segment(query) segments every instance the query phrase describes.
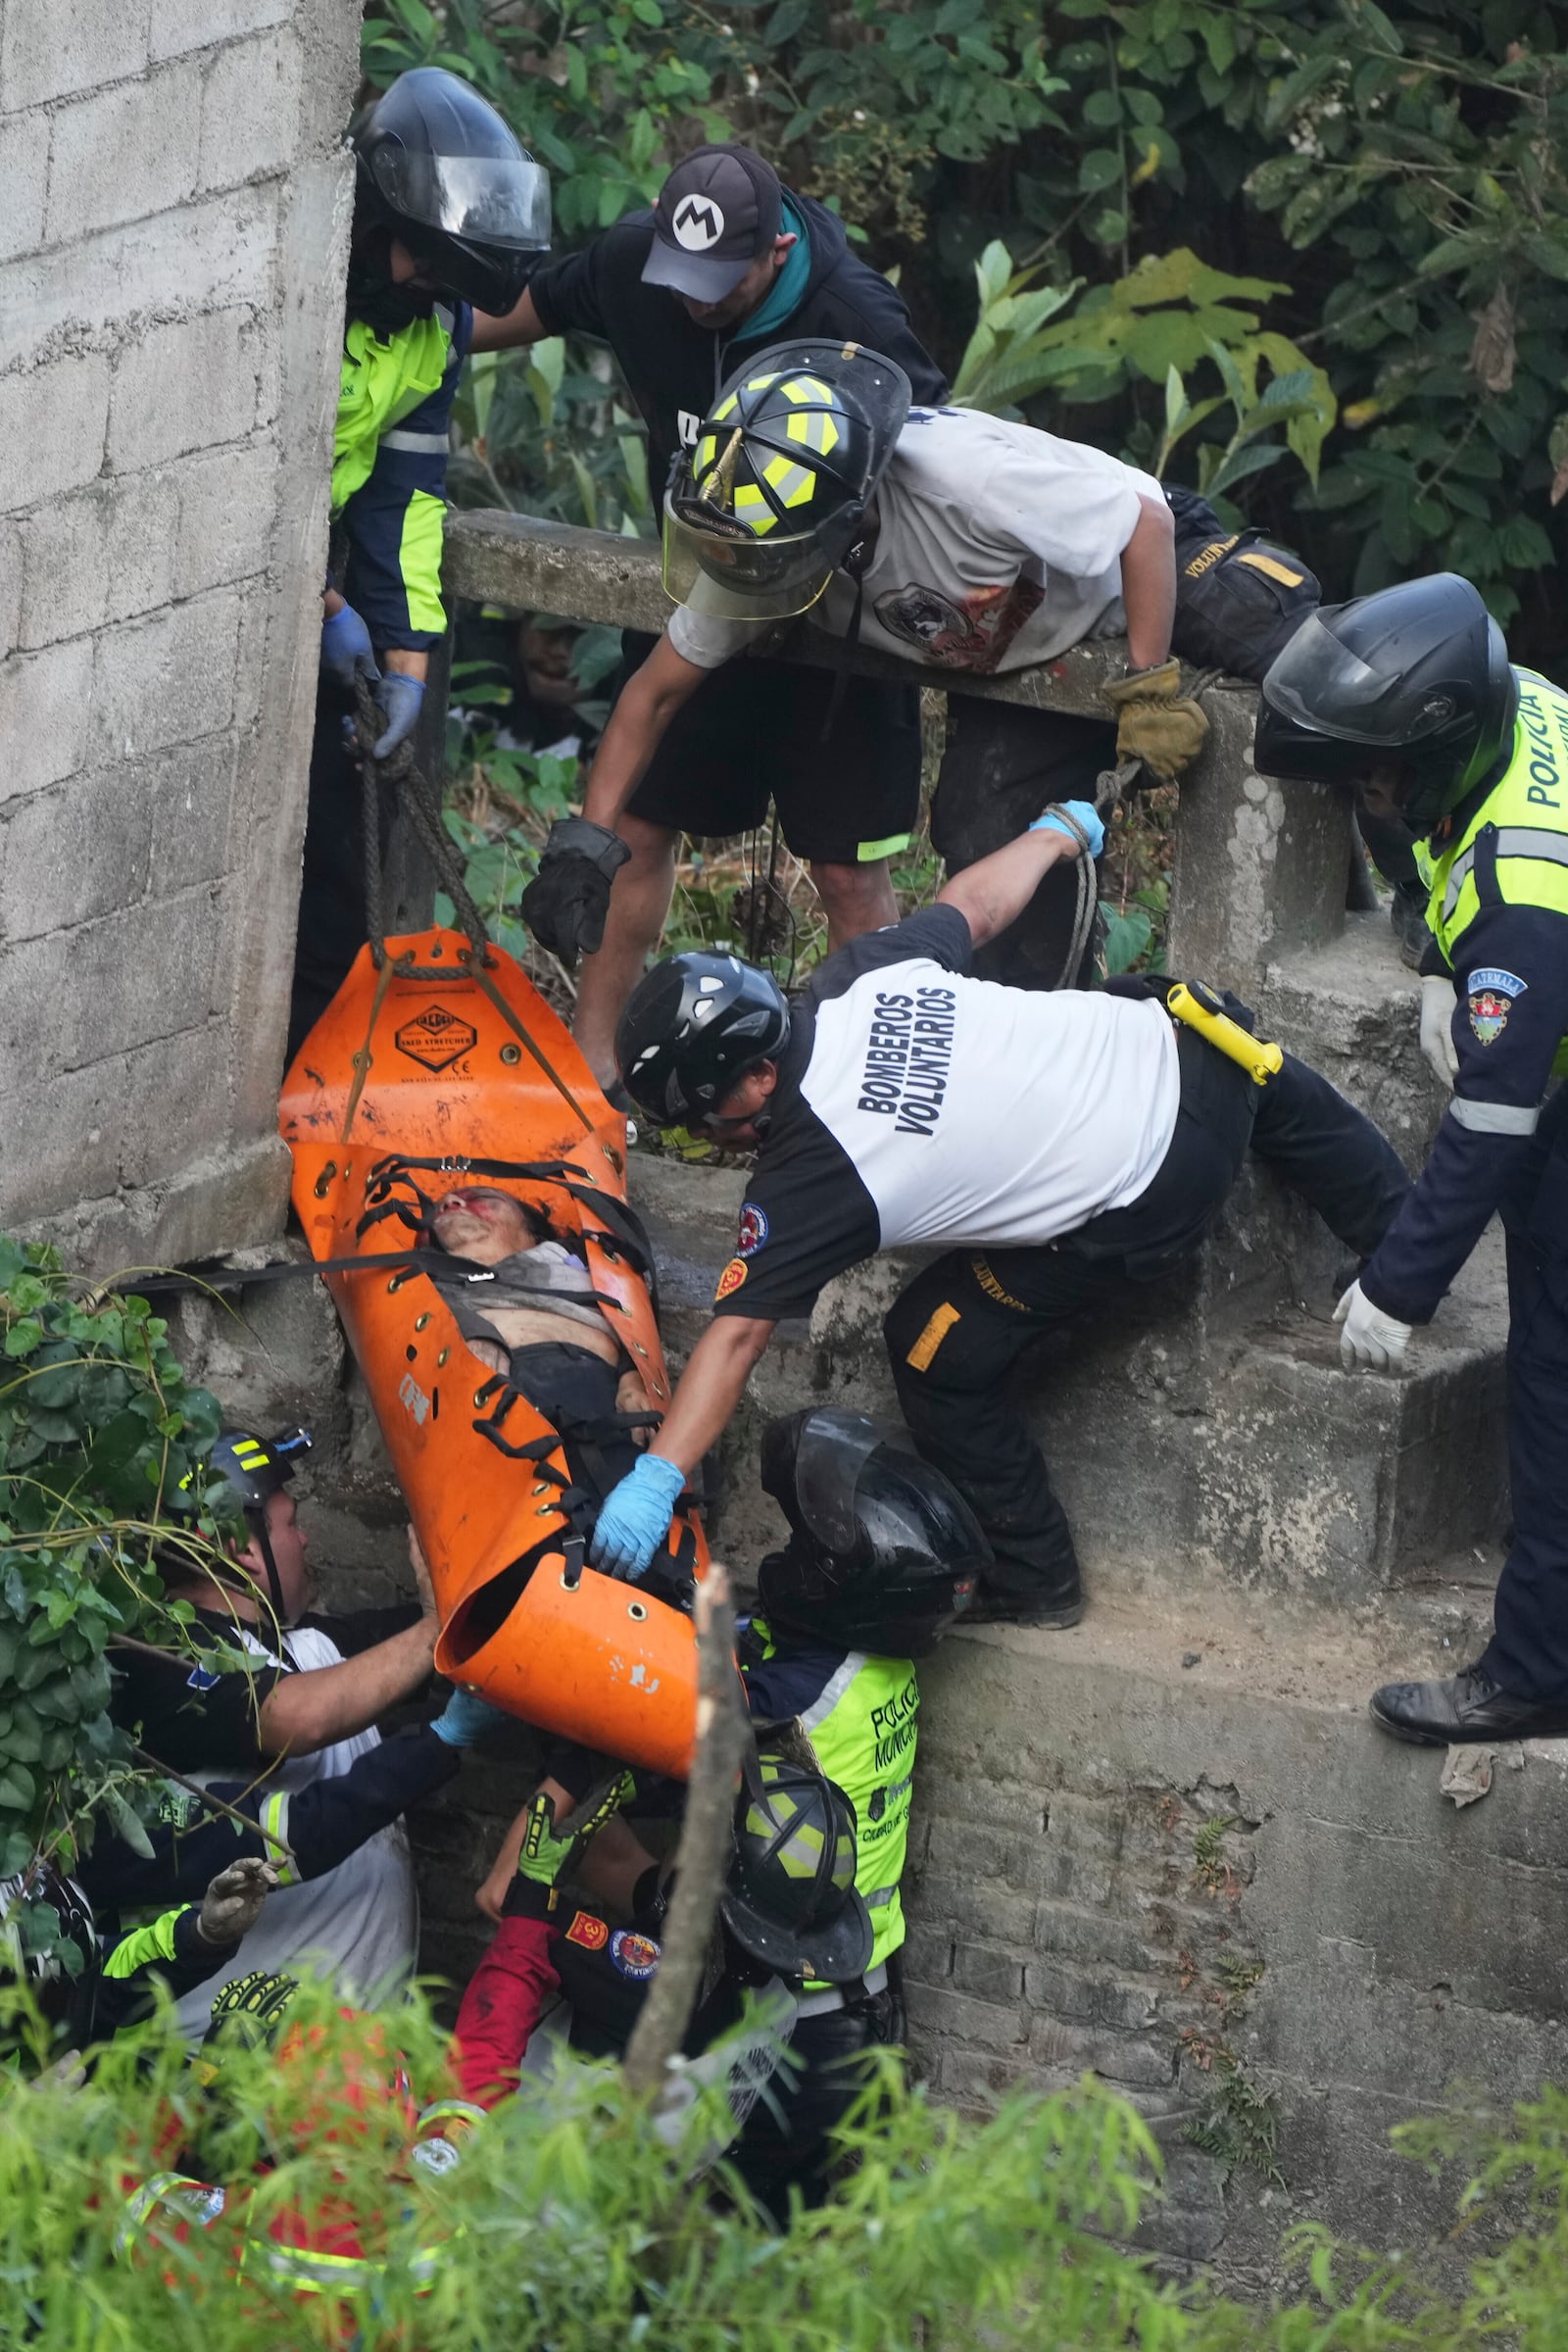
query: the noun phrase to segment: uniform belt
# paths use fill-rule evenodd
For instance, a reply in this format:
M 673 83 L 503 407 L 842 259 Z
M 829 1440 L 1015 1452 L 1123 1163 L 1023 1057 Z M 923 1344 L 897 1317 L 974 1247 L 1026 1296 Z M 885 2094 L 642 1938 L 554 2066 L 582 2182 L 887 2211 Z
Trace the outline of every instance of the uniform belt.
M 848 1987 L 831 1986 L 818 1993 L 805 1995 L 797 2004 L 797 2020 L 803 2020 L 839 2012 L 853 2001 L 873 1997 L 886 1988 L 888 1978 L 887 1966 L 883 1963 L 868 1971 L 858 1984 Z

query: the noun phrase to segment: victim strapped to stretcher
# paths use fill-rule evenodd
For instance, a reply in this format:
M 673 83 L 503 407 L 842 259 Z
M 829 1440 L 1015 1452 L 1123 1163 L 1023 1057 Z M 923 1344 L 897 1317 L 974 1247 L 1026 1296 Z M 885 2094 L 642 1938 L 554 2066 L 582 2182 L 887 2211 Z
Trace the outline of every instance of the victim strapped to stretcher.
M 695 1734 L 696 1651 L 690 1619 L 670 1599 L 706 1571 L 708 1552 L 694 1502 L 683 1496 L 649 1581 L 635 1590 L 602 1575 L 585 1562 L 587 1517 L 598 1499 L 574 1484 L 560 1432 L 517 1388 L 475 1358 L 427 1269 L 437 1261 L 428 1229 L 434 1200 L 467 1176 L 543 1210 L 587 1264 L 594 1299 L 658 1411 L 671 1389 L 656 1323 L 650 1251 L 624 1192 L 624 1123 L 606 1102 L 567 1032 L 511 957 L 445 929 L 386 940 L 379 967 L 368 947 L 286 1076 L 279 1120 L 294 1160 L 293 1204 L 342 1318 L 430 1569 L 442 1622 L 440 1670 L 538 1727 L 657 1770 L 684 1772 Z M 444 1260 L 445 1279 L 462 1278 L 462 1261 Z

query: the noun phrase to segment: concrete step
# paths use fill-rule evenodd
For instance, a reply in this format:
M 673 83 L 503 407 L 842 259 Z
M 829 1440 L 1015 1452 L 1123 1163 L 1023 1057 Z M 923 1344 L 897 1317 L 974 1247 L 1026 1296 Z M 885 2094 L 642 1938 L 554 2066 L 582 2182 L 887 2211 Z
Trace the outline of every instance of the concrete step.
M 1448 1096 L 1419 1051 L 1419 977 L 1401 962 L 1386 910 L 1346 914 L 1344 932 L 1328 944 L 1295 952 L 1269 964 L 1257 998 L 1259 1028 L 1313 1064 L 1377 1122 L 1414 1173 L 1424 1159 Z

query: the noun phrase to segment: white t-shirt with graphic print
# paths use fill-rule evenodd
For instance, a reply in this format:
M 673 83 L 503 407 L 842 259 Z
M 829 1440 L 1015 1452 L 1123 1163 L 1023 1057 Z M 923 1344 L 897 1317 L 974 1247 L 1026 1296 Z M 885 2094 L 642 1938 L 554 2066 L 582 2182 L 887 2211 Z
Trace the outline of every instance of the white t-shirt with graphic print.
M 988 674 L 1049 660 L 1086 639 L 1124 631 L 1120 559 L 1140 519 L 1142 498 L 1164 504 L 1158 481 L 1099 450 L 974 411 L 912 409 L 878 492 L 878 535 L 862 580 L 861 644 L 949 670 Z M 699 667 L 717 668 L 776 626 L 705 612 L 701 580 L 691 599 L 671 615 L 667 631 L 675 651 Z M 856 602 L 856 582 L 837 572 L 808 621 L 829 635 L 847 635 Z

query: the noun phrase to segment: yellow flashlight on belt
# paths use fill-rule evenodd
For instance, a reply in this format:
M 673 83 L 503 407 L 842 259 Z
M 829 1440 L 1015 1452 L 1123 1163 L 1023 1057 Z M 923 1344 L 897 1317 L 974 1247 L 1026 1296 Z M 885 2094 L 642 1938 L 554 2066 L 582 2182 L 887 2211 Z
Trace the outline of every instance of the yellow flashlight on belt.
M 1187 984 L 1177 983 L 1166 994 L 1167 1008 L 1172 1017 L 1197 1031 L 1211 1045 L 1250 1073 L 1255 1084 L 1262 1086 L 1283 1067 L 1283 1052 L 1278 1043 L 1256 1040 L 1223 1010 L 1205 988 L 1200 994 Z

